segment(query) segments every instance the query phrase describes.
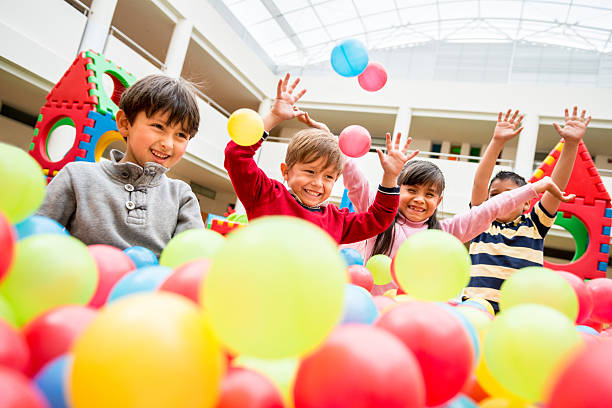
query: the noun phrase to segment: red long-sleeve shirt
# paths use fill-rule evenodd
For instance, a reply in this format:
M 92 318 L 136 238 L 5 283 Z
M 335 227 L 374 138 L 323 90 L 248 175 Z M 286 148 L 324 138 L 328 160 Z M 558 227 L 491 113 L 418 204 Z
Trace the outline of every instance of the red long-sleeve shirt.
M 263 139 L 253 146 L 241 146 L 231 141 L 226 145 L 224 166 L 228 172 L 234 188 L 238 197 L 245 207 L 249 221 L 263 216 L 276 215 L 288 215 L 304 219 L 313 223 L 326 231 L 339 243 L 350 243 L 360 241 L 380 234 L 393 222 L 399 203 L 399 188 L 386 189 L 381 186 L 372 204 L 365 213 L 350 213 L 347 208 L 341 209 L 332 204 L 324 205 L 318 210 L 310 210 L 301 205 L 290 193 L 283 184 L 266 176 L 253 159 L 254 154 L 261 145 Z

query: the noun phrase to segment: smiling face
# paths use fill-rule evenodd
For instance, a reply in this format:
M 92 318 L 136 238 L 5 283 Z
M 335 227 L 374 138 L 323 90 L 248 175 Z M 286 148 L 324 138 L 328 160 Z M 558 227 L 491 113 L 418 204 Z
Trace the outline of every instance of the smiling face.
M 326 159 L 321 157 L 310 163 L 297 162 L 293 166 L 289 167 L 284 163 L 281 164 L 281 171 L 285 180 L 294 193 L 304 205 L 311 207 L 317 206 L 329 198 L 333 187 L 339 175 L 339 173 L 334 166 L 325 167 Z
M 400 185 L 400 195 L 399 210 L 409 221 L 416 222 L 421 222 L 425 221 L 432 216 L 442 199 L 442 197 L 434 184 L 420 184 L 416 185 Z
M 509 179 L 496 179 L 491 182 L 489 189 L 489 198 L 491 198 L 506 191 L 515 189 L 520 187 L 513 180 Z M 518 206 L 510 212 L 502 217 L 497 218 L 496 221 L 503 223 L 506 223 L 514 220 L 521 215 L 521 214 L 529 209 L 530 203 L 526 202 Z
M 117 114 L 117 123 L 119 131 L 127 140 L 127 150 L 122 162 L 132 162 L 144 167 L 147 162 L 155 162 L 169 169 L 178 162 L 184 154 L 190 137 L 181 124 L 168 124 L 169 113 L 165 112 L 157 112 L 148 117 L 144 111 L 139 112 L 131 124 L 123 111 L 119 110 Z

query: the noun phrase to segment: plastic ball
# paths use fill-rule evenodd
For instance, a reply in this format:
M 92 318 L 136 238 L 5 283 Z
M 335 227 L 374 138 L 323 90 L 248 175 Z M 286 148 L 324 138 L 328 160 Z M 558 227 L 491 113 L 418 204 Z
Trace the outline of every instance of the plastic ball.
M 464 395 L 459 395 L 447 403 L 443 408 L 478 408 L 478 405 L 470 398 Z
M 491 325 L 485 341 L 485 360 L 492 374 L 505 389 L 530 402 L 543 400 L 546 385 L 554 377 L 565 357 L 582 344 L 582 339 L 573 325 L 573 321 L 559 311 L 546 306 L 535 304 L 522 304 L 503 311 Z
M 450 306 L 446 304 L 440 304 L 456 316 L 461 323 L 462 323 L 470 338 L 471 343 L 474 356 L 474 368 L 478 363 L 481 356 L 481 349 L 482 347 L 478 330 L 476 328 L 466 316 L 458 311 L 457 308 Z
M 546 268 L 538 267 L 528 267 L 519 270 L 512 274 L 502 285 L 500 291 L 500 310 L 505 311 L 517 305 L 524 304 L 538 304 L 550 307 L 559 311 L 564 314 L 573 321 L 575 321 L 578 313 L 578 299 L 576 294 L 571 285 L 561 276 L 555 271 Z
M 89 245 L 88 250 L 94 259 L 96 263 L 98 274 L 98 285 L 96 291 L 89 303 L 89 306 L 98 308 L 105 304 L 112 287 L 124 276 L 128 273 L 135 270 L 136 266 L 130 257 L 122 251 L 114 247 L 107 245 Z
M 6 367 L 0 366 L 0 402 L 2 407 L 13 408 L 49 408 L 49 406 L 39 390 L 31 384 L 27 378 L 20 373 Z
M 207 259 L 200 259 L 185 263 L 174 270 L 170 276 L 161 284 L 159 290 L 163 291 L 172 292 L 183 296 L 191 300 L 196 304 L 200 304 L 199 293 L 202 282 L 210 266 L 211 261 Z
M 415 356 L 394 336 L 376 327 L 356 324 L 340 326 L 332 333 L 318 349 L 303 359 L 299 367 L 294 387 L 295 408 L 336 407 L 383 407 L 387 408 L 402 407 L 424 407 L 425 397 L 423 381 Z
M 338 139 L 340 150 L 347 156 L 356 158 L 364 155 L 369 152 L 371 145 L 371 136 L 367 129 L 358 125 L 350 125 L 341 132 Z
M 594 328 L 596 331 L 601 332 L 603 329 L 603 323 L 595 321 L 590 318 L 587 319 L 587 320 L 583 322 L 583 326 L 584 325 Z
M 420 366 L 425 385 L 427 406 L 437 406 L 450 400 L 459 392 L 471 373 L 474 365 L 474 351 L 470 337 L 460 320 L 442 305 L 433 303 L 415 301 L 402 303 L 386 312 L 376 321 L 375 326 L 383 329 L 394 335 L 403 342 L 406 347 L 413 352 Z
M 350 283 L 359 286 L 363 288 L 369 292 L 372 290 L 374 282 L 370 270 L 365 267 L 361 265 L 352 265 L 347 268 L 347 275 L 348 273 Z
M 557 271 L 557 273 L 565 279 L 572 287 L 577 296 L 578 302 L 578 311 L 576 319 L 576 324 L 581 324 L 589 318 L 592 312 L 593 306 L 593 301 L 592 296 L 585 283 L 584 280 L 572 273 L 563 271 Z
M 262 138 L 264 130 L 264 125 L 263 120 L 259 114 L 253 110 L 244 108 L 233 111 L 228 121 L 227 127 L 230 138 L 237 144 L 243 146 L 250 146 L 255 144 Z
M 129 256 L 135 265 L 136 269 L 141 268 L 148 266 L 153 266 L 159 264 L 158 260 L 155 254 L 150 250 L 146 248 L 139 246 L 133 246 L 122 251 Z
M 473 297 L 468 299 L 464 302 L 462 302 L 462 304 L 467 305 L 473 305 L 474 302 L 475 303 L 480 306 L 484 307 L 484 310 L 494 316 L 495 312 L 493 307 L 490 302 L 483 298 L 479 297 Z
M 579 332 L 581 332 L 597 336 L 599 335 L 599 332 L 593 328 L 589 326 L 581 325 L 577 325 L 576 328 Z
M 370 92 L 374 92 L 379 90 L 383 88 L 387 81 L 387 73 L 383 65 L 377 62 L 370 62 L 365 69 L 358 77 L 358 82 L 361 87 L 365 90 Z
M 70 408 L 68 391 L 66 387 L 69 381 L 69 376 L 72 364 L 72 359 L 70 355 L 64 354 L 45 365 L 38 374 L 34 377 L 33 381 L 35 385 L 45 397 L 50 404 L 52 408 Z
M 364 288 L 351 284 L 346 284 L 344 292 L 344 305 L 341 324 L 354 323 L 372 324 L 375 321 L 379 314 L 370 294 Z
M 398 284 L 406 293 L 415 298 L 423 300 L 444 301 L 459 295 L 469 281 L 471 261 L 466 248 L 458 239 L 450 234 L 440 230 L 426 230 L 410 236 L 400 247 L 395 256 L 393 264 L 394 271 Z
M 485 392 L 492 397 L 512 401 L 522 402 L 521 408 L 525 404 L 525 400 L 517 396 L 509 391 L 499 383 L 499 381 L 492 375 L 488 366 L 484 358 L 482 358 L 476 368 L 475 373 L 478 383 Z
M 370 271 L 373 277 L 374 283 L 377 285 L 383 285 L 387 284 L 392 281 L 391 270 L 391 265 L 392 261 L 390 257 L 382 254 L 377 254 L 368 259 L 366 266 Z
M 0 319 L 1 319 L 8 323 L 15 328 L 19 327 L 19 325 L 15 314 L 10 305 L 4 296 L 0 292 Z
M 18 238 L 20 240 L 32 235 L 41 234 L 52 234 L 69 235 L 65 227 L 54 220 L 47 217 L 36 215 L 32 215 L 14 226 L 17 232 Z
M 78 339 L 73 348 L 74 361 L 70 382 L 73 408 L 93 408 L 164 407 L 203 408 L 215 406 L 224 369 L 224 361 L 220 347 L 203 313 L 191 302 L 177 295 L 168 293 L 147 293 L 127 297 L 103 308 Z
M 606 408 L 612 406 L 612 378 L 609 373 L 612 365 L 612 342 L 602 342 L 583 349 L 573 357 L 565 366 L 551 388 L 547 400 L 546 408 L 555 408 L 586 407 L 593 408 Z
M 346 279 L 345 265 L 336 250 L 336 244 L 327 233 L 307 221 L 296 218 L 283 216 L 273 216 L 255 220 L 246 227 L 232 233 L 225 244 L 214 257 L 203 285 L 201 298 L 210 317 L 213 328 L 221 341 L 232 353 L 267 358 L 276 358 L 296 356 L 307 352 L 319 345 L 340 319 L 343 305 L 342 301 Z
M 12 326 L 0 319 L 0 366 L 4 366 L 23 373 L 26 369 L 30 358 L 30 351 L 23 335 Z
M 348 39 L 337 45 L 332 49 L 331 58 L 331 65 L 335 72 L 344 77 L 353 77 L 362 73 L 366 68 L 369 62 L 369 58 L 367 50 L 361 41 L 354 39 Z
M 8 274 L 0 285 L 0 292 L 9 302 L 21 326 L 39 314 L 56 306 L 71 304 L 87 304 L 94 293 L 97 286 L 98 276 L 95 263 L 84 244 L 72 236 L 39 234 L 27 238 L 18 242 L 17 247 L 16 259 Z
M 0 163 L 0 178 L 3 183 L 2 187 L 4 192 L 0 197 L 0 212 L 4 213 L 12 223 L 18 223 L 25 219 L 32 214 L 39 208 L 43 201 L 45 193 L 46 184 L 42 169 L 38 163 L 24 151 L 16 147 L 0 142 L 0 155 L 3 159 Z
M 242 368 L 248 369 L 263 375 L 274 384 L 279 391 L 286 407 L 293 407 L 293 385 L 298 366 L 298 362 L 296 358 L 271 359 L 264 359 L 242 355 L 233 360 L 232 366 Z
M 232 367 L 228 371 L 222 381 L 220 395 L 216 408 L 241 408 L 245 407 L 266 408 L 285 408 L 279 391 L 273 383 L 263 375 L 253 370 Z
M 206 229 L 192 229 L 181 232 L 173 237 L 162 252 L 160 258 L 160 265 L 166 266 L 173 268 L 180 266 L 190 261 L 203 258 L 210 259 L 214 256 L 225 243 L 225 238 L 217 232 Z
M 0 211 L 0 248 L 3 248 L 0 252 L 0 282 L 2 280 L 12 263 L 15 255 L 15 243 L 17 239 L 15 230 L 6 216 Z
M 127 274 L 120 279 L 112 288 L 108 295 L 107 304 L 123 297 L 137 293 L 146 292 L 151 292 L 157 290 L 161 285 L 172 273 L 172 269 L 164 266 L 150 266 L 141 268 Z
M 587 282 L 587 287 L 592 296 L 593 302 L 593 309 L 591 315 L 591 319 L 597 322 L 610 324 L 612 321 L 612 279 L 604 278 L 596 278 L 598 279 L 593 279 Z
M 345 261 L 347 266 L 356 265 L 364 265 L 364 261 L 363 257 L 360 252 L 353 248 L 341 248 L 339 253 Z
M 391 298 L 387 296 L 384 296 L 380 295 L 378 296 L 374 296 L 373 295 L 372 300 L 377 308 L 380 315 L 384 313 L 396 304 L 396 302 Z
M 38 316 L 29 323 L 23 329 L 23 333 L 29 347 L 31 354 L 30 362 L 27 369 L 27 374 L 32 377 L 47 363 L 70 350 L 74 342 L 95 317 L 97 313 L 95 309 L 90 308 L 83 306 L 63 306 L 48 311 Z

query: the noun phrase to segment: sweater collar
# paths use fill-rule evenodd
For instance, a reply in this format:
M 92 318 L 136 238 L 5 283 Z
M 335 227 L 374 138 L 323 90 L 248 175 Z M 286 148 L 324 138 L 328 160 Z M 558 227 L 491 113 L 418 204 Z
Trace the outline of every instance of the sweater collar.
M 111 160 L 102 162 L 102 167 L 108 174 L 124 183 L 132 184 L 152 187 L 158 185 L 161 181 L 168 169 L 158 163 L 148 162 L 143 167 L 131 162 L 127 162 L 121 163 L 120 160 L 126 155 L 118 150 L 113 149 L 110 153 Z
M 422 221 L 416 222 L 408 220 L 402 213 L 398 211 L 398 223 L 402 225 L 405 225 L 411 228 L 415 228 L 417 229 L 422 227 L 428 222 L 429 218 Z
M 323 202 L 316 206 L 309 206 L 303 203 L 299 198 L 294 192 L 293 190 L 289 188 L 288 191 L 291 195 L 301 206 L 310 211 L 320 212 L 328 205 L 328 201 L 327 200 Z

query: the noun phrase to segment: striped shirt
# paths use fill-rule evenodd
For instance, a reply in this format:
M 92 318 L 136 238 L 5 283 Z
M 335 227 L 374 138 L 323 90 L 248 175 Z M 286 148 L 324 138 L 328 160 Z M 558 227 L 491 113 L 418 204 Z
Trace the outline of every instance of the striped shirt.
M 470 245 L 469 252 L 472 261 L 471 278 L 464 292 L 466 297 L 481 297 L 491 302 L 497 313 L 499 298 L 500 288 L 504 281 L 517 270 L 526 267 L 543 265 L 543 246 L 545 237 L 555 220 L 555 215 L 551 215 L 541 204 L 541 202 L 537 202 L 529 213 L 521 215 L 513 221 L 506 223 L 494 221 L 488 230 L 473 239 Z

